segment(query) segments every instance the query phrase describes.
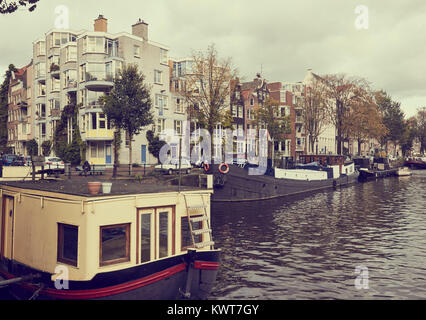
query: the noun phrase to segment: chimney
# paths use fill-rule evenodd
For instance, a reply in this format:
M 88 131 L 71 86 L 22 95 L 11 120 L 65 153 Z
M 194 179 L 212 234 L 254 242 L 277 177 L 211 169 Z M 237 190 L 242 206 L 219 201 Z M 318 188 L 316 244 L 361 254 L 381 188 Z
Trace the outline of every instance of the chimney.
M 140 18 L 137 23 L 133 25 L 132 26 L 132 34 L 141 38 L 146 41 L 148 40 L 148 24 L 142 20 Z
M 97 32 L 107 32 L 107 20 L 103 15 L 99 15 L 99 16 L 96 20 L 95 18 L 94 27 L 94 31 Z

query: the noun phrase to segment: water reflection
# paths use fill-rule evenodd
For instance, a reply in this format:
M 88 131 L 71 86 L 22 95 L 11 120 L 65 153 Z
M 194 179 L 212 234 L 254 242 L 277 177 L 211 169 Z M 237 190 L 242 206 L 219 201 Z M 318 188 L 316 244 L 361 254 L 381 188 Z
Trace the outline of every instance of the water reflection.
M 351 299 L 386 298 L 412 299 L 426 298 L 426 290 L 423 286 L 426 270 L 424 263 L 426 256 L 426 197 L 424 192 L 426 185 L 426 171 L 415 171 L 412 177 L 390 178 L 356 185 L 334 191 L 320 192 L 303 197 L 295 197 L 285 200 L 229 206 L 213 206 L 212 219 L 215 241 L 223 251 L 222 262 L 217 284 L 211 299 Z M 356 277 L 355 268 L 361 265 L 367 266 L 369 274 L 369 290 L 357 290 L 354 285 Z

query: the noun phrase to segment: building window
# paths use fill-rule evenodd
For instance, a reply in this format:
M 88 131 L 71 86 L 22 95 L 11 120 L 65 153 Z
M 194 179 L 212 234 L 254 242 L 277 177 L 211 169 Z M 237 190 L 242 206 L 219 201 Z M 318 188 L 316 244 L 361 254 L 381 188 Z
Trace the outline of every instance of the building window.
M 182 113 L 184 112 L 183 108 L 183 104 L 182 99 L 178 98 L 176 98 L 176 112 L 178 113 Z
M 237 117 L 237 106 L 231 106 L 232 110 L 232 115 L 233 117 Z
M 89 36 L 84 39 L 84 42 L 88 41 L 87 42 L 86 46 L 83 46 L 83 53 L 86 52 L 95 52 L 104 53 L 105 51 L 105 38 L 101 37 L 97 37 Z
M 157 132 L 160 133 L 165 129 L 165 119 L 158 119 L 157 124 Z
M 154 70 L 154 83 L 160 84 L 164 83 L 162 81 L 162 72 L 158 70 Z
M 177 135 L 181 135 L 182 133 L 182 121 L 178 120 L 175 120 L 174 123 L 174 129 Z
M 100 226 L 100 265 L 102 266 L 114 264 L 124 262 L 130 261 L 130 223 L 125 224 L 106 226 Z
M 163 49 L 160 49 L 160 63 L 164 64 L 168 64 L 168 54 L 167 50 Z
M 139 58 L 140 56 L 140 46 L 134 45 L 133 49 L 134 55 L 134 56 Z
M 106 127 L 105 114 L 101 114 L 103 113 L 99 114 L 99 128 L 101 129 L 105 129 Z
M 74 266 L 77 266 L 78 248 L 78 227 L 73 225 L 58 223 L 58 244 L 57 261 Z
M 254 98 L 251 98 L 250 101 L 250 105 L 253 106 L 254 106 Z

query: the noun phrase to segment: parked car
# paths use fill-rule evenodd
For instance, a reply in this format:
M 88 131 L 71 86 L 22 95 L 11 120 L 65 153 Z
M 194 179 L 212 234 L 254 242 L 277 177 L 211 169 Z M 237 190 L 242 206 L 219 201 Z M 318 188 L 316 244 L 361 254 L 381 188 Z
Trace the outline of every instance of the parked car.
M 4 156 L 3 154 L 2 161 L 4 166 L 11 166 L 15 158 L 19 156 L 12 154 L 5 154 Z
M 179 171 L 179 159 L 172 159 L 169 164 L 160 164 L 155 166 L 155 169 L 164 173 L 168 173 L 170 175 L 174 173 Z M 190 162 L 186 159 L 181 159 L 181 171 L 185 172 L 188 174 L 191 172 L 192 166 Z
M 20 156 L 18 156 L 14 158 L 11 164 L 11 166 L 24 166 L 25 164 L 25 162 L 24 157 Z
M 57 169 L 55 168 L 63 169 L 65 168 L 64 161 L 59 158 L 55 157 L 46 157 L 44 163 L 45 169 Z

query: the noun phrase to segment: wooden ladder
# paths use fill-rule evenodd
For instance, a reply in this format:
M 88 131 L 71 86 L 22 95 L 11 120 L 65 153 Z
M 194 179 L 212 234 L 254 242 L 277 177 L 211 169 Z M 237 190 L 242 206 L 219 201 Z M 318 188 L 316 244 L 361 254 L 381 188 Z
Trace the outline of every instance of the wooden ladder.
M 184 194 L 185 203 L 187 214 L 188 222 L 190 230 L 193 245 L 196 249 L 200 249 L 209 246 L 212 251 L 214 248 L 214 241 L 212 241 L 212 230 L 210 226 L 210 220 L 207 214 L 207 206 L 204 202 L 204 198 L 201 194 L 201 199 L 202 203 L 195 205 L 188 205 L 187 195 Z M 208 233 L 209 239 L 208 241 L 196 242 L 195 236 L 203 235 Z M 191 216 L 190 212 L 194 210 L 199 210 L 203 208 L 203 212 L 202 216 L 192 217 Z M 201 222 L 201 229 L 194 229 L 192 224 L 197 222 Z

